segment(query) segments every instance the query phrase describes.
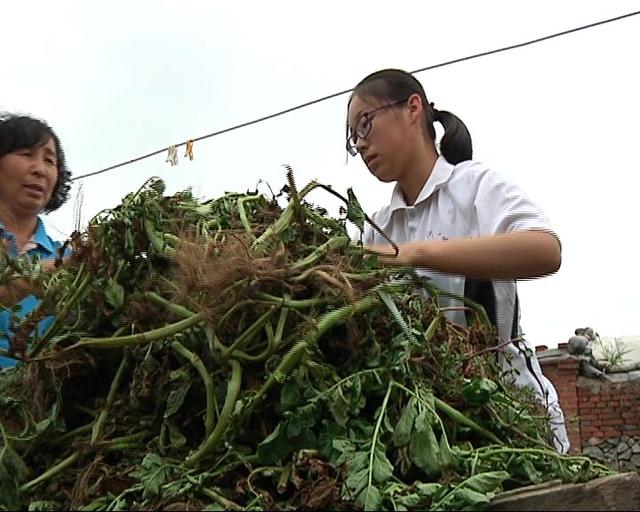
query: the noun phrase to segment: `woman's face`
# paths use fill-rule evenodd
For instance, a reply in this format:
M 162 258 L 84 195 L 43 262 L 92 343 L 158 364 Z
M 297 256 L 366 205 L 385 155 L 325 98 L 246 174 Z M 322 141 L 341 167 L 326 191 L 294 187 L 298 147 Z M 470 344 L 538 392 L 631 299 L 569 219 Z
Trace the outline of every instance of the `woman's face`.
M 356 147 L 369 171 L 381 181 L 388 182 L 400 180 L 402 171 L 405 167 L 404 162 L 408 147 L 406 109 L 406 102 L 387 102 L 368 97 L 362 98 L 355 94 L 351 100 L 348 111 L 348 123 L 350 135 L 366 133 L 365 137 L 357 137 Z
M 5 155 L 0 158 L 0 207 L 22 215 L 36 215 L 43 210 L 50 200 L 58 178 L 56 147 L 52 138 L 45 143 L 29 148 L 21 149 Z

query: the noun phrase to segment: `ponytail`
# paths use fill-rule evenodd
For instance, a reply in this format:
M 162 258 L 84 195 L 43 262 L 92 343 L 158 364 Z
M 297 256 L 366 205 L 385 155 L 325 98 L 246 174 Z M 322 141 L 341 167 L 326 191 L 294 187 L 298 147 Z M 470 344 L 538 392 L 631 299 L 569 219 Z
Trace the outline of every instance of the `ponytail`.
M 448 162 L 455 165 L 463 161 L 472 159 L 472 142 L 470 134 L 466 126 L 460 118 L 447 111 L 442 111 L 432 108 L 433 114 L 433 120 L 438 122 L 444 127 L 444 134 L 440 143 L 440 149 L 441 153 Z

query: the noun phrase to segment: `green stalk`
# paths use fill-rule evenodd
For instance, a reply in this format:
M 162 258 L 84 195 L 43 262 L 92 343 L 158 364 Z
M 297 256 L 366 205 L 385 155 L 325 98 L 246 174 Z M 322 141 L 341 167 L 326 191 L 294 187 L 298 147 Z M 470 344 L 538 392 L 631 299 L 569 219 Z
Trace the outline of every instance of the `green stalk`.
M 254 235 L 250 224 L 247 217 L 245 208 L 243 203 L 258 200 L 263 196 L 259 194 L 242 197 L 237 200 L 237 207 L 241 223 L 252 240 L 255 240 L 255 235 Z
M 85 433 L 91 431 L 94 423 L 89 423 L 84 425 L 83 425 L 72 430 L 50 441 L 51 444 L 58 444 L 65 443 L 67 440 Z
M 222 357 L 225 359 L 229 358 L 232 353 L 243 346 L 257 334 L 263 327 L 275 310 L 272 308 L 261 316 L 244 332 L 234 341 L 232 345 L 223 352 Z
M 349 238 L 345 236 L 338 236 L 328 240 L 328 241 L 318 247 L 310 254 L 301 260 L 295 262 L 292 266 L 292 270 L 300 271 L 315 264 L 318 261 L 326 256 L 330 251 L 347 246 L 350 242 Z
M 316 391 L 316 396 L 311 399 L 310 402 L 314 402 L 315 401 L 323 398 L 333 391 L 335 389 L 339 387 L 343 384 L 355 378 L 366 374 L 380 372 L 382 368 L 372 368 L 370 369 L 362 370 L 343 378 L 328 388 L 320 392 Z
M 196 314 L 185 307 L 174 303 L 164 298 L 155 292 L 151 291 L 146 291 L 148 292 L 144 292 L 144 297 L 150 301 L 156 304 L 165 307 L 169 311 L 176 315 L 184 318 L 188 318 Z
M 272 327 L 268 322 L 265 326 L 265 330 L 267 335 L 267 347 L 263 351 L 256 355 L 250 355 L 243 351 L 237 350 L 236 349 L 230 357 L 239 361 L 254 363 L 262 361 L 268 358 L 274 351 L 275 346 L 274 343 L 274 339 L 275 339 Z
M 516 427 L 508 424 L 504 422 L 496 410 L 488 403 L 483 406 L 492 416 L 503 428 L 509 429 L 527 441 L 533 444 L 536 444 L 546 449 L 552 450 L 553 448 L 541 439 L 536 439 L 531 437 Z
M 149 436 L 150 432 L 145 430 L 137 433 L 110 439 L 107 441 L 103 441 L 103 444 L 107 446 L 118 444 L 130 443 L 132 442 L 139 441 Z
M 86 275 L 80 284 L 75 290 L 69 300 L 65 301 L 60 313 L 56 315 L 52 324 L 47 330 L 40 340 L 33 346 L 33 348 L 29 354 L 29 358 L 35 357 L 42 349 L 45 345 L 53 336 L 56 332 L 71 308 L 81 297 L 92 281 L 92 276 Z
M 379 433 L 388 403 L 393 386 L 393 382 L 391 379 L 388 384 L 386 393 L 381 406 L 380 413 L 377 419 L 372 440 L 369 458 L 368 485 L 367 485 L 366 496 L 364 502 L 367 503 L 370 489 L 372 485 L 373 474 L 374 456 Z
M 434 396 L 434 401 L 436 408 L 448 415 L 451 418 L 459 423 L 469 427 L 491 440 L 497 444 L 502 445 L 503 443 L 500 439 L 491 432 L 482 427 L 456 409 L 451 406 L 450 405 Z
M 159 233 L 155 230 L 155 226 L 151 220 L 145 217 L 144 221 L 144 225 L 145 231 L 154 250 L 160 254 L 166 255 L 171 254 L 174 250 L 170 245 L 165 242 L 163 234 Z
M 273 354 L 277 347 L 281 342 L 284 329 L 289 310 L 288 308 L 284 307 L 281 310 L 275 334 L 270 323 L 265 324 L 265 329 L 267 334 L 268 344 L 266 348 L 260 353 L 254 356 L 238 350 L 234 351 L 231 357 L 237 360 L 245 361 L 250 363 L 254 363 L 262 361 L 266 359 Z
M 214 386 L 210 375 L 200 357 L 196 354 L 190 351 L 179 342 L 174 340 L 171 344 L 171 348 L 176 352 L 191 362 L 200 375 L 203 381 L 205 389 L 206 405 L 205 431 L 207 436 L 212 432 L 214 425 Z
M 113 379 L 104 405 L 94 423 L 90 440 L 90 444 L 93 445 L 97 440 L 101 434 L 105 423 L 107 419 L 109 410 L 115 398 L 117 391 L 120 386 L 121 379 L 128 362 L 128 357 L 125 353 Z
M 305 299 L 291 299 L 287 297 L 278 297 L 262 292 L 256 293 L 256 298 L 264 302 L 293 309 L 307 309 L 311 307 L 327 304 L 328 300 L 323 298 Z
M 235 303 L 224 313 L 220 319 L 217 324 L 217 328 L 220 330 L 226 322 L 236 311 L 240 309 L 246 305 L 254 305 L 253 301 L 249 300 L 242 300 Z M 224 296 L 224 293 L 220 295 Z
M 289 311 L 289 307 L 282 307 L 280 313 L 280 317 L 279 317 L 273 342 L 274 350 L 281 343 L 284 330 Z
M 544 457 L 552 457 L 556 459 L 577 461 L 590 463 L 592 465 L 601 469 L 613 472 L 611 468 L 598 463 L 588 457 L 576 455 L 577 456 L 562 454 L 552 449 L 532 448 L 521 448 L 498 446 L 484 446 L 476 449 L 475 451 L 479 452 L 481 456 L 491 456 L 501 454 L 521 454 L 538 455 Z
M 186 458 L 186 465 L 194 465 L 212 452 L 217 446 L 221 440 L 226 430 L 231 419 L 234 408 L 239 395 L 242 378 L 242 366 L 236 361 L 230 359 L 229 363 L 232 369 L 232 374 L 227 386 L 227 390 L 224 404 L 220 416 L 216 425 L 212 432 L 195 453 Z
M 446 414 L 455 421 L 468 427 L 499 445 L 503 445 L 503 442 L 492 433 L 469 418 L 453 407 L 434 396 L 433 396 L 435 407 Z M 417 393 L 409 389 L 403 385 L 397 382 L 393 384 L 415 398 L 420 402 L 429 407 L 429 404 L 425 404 L 423 398 Z
M 295 208 L 294 202 L 290 202 L 281 214 L 279 218 L 274 222 L 264 231 L 262 235 L 253 242 L 251 248 L 255 253 L 259 254 L 264 251 L 270 238 L 280 235 L 290 224 L 294 216 Z
M 190 317 L 164 327 L 133 335 L 107 338 L 84 338 L 75 344 L 64 350 L 68 350 L 86 347 L 101 348 L 118 348 L 128 346 L 143 345 L 147 343 L 163 339 L 173 335 L 201 322 L 204 320 L 204 314 L 198 313 Z
M 214 500 L 226 510 L 230 510 L 237 511 L 243 510 L 243 508 L 234 502 L 226 498 L 220 494 L 209 488 L 203 487 L 198 490 L 206 496 Z
M 29 491 L 35 487 L 60 473 L 76 462 L 80 455 L 80 452 L 75 452 L 56 465 L 47 470 L 47 471 L 34 479 L 20 486 L 19 491 L 21 494 Z
M 441 295 L 460 301 L 473 310 L 476 314 L 480 322 L 488 328 L 491 328 L 491 323 L 485 310 L 481 305 L 472 300 L 454 293 L 447 292 L 426 281 L 423 286 L 428 290 L 430 295 L 436 296 Z
M 330 312 L 321 317 L 312 331 L 302 340 L 294 345 L 284 357 L 278 367 L 269 377 L 257 394 L 257 398 L 260 398 L 266 394 L 274 384 L 283 382 L 291 371 L 299 365 L 309 350 L 313 348 L 324 334 L 332 328 L 345 322 L 355 314 L 362 313 L 371 309 L 379 303 L 379 297 L 374 295 L 370 295 L 353 304 L 348 305 L 336 310 Z

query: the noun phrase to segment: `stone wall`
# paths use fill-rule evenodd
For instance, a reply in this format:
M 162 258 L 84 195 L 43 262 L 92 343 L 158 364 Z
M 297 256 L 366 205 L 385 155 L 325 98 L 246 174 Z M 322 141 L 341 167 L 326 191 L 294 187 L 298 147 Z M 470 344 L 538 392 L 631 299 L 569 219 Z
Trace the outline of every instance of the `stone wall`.
M 582 452 L 586 455 L 607 465 L 620 471 L 636 471 L 640 470 L 640 437 L 631 437 L 624 435 L 622 437 L 606 439 L 595 437 L 589 438 L 586 442 Z

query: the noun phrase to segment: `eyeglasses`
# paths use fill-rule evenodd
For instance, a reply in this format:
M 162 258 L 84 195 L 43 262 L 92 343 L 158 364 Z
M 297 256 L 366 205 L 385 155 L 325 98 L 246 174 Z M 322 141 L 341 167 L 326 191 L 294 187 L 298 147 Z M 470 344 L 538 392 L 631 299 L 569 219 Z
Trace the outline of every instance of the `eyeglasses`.
M 346 149 L 350 155 L 355 156 L 358 154 L 358 150 L 356 146 L 358 139 L 366 139 L 370 133 L 372 128 L 372 121 L 374 118 L 373 114 L 378 111 L 398 105 L 406 102 L 409 98 L 405 98 L 376 108 L 362 114 L 359 119 L 354 130 L 348 137 L 346 143 Z

